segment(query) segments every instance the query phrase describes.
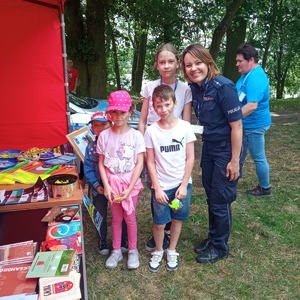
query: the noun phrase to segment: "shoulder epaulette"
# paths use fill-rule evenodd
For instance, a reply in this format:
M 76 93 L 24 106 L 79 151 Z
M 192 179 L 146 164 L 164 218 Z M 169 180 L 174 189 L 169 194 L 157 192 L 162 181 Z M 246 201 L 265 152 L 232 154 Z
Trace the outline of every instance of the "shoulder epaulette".
M 224 83 L 222 79 L 221 81 L 220 78 L 215 78 L 211 81 L 213 85 L 216 89 L 217 89 L 221 88 Z

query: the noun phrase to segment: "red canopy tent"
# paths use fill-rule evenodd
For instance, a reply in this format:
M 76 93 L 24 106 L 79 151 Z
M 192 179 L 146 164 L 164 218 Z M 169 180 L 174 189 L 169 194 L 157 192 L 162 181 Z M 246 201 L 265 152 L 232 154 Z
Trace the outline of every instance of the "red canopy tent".
M 0 96 L 0 150 L 11 149 L 27 150 L 33 147 L 41 148 L 58 146 L 67 142 L 65 136 L 68 132 L 67 103 L 65 84 L 66 79 L 64 66 L 62 29 L 60 20 L 65 0 L 2 0 L 0 4 L 0 35 L 2 40 L 0 50 L 0 83 L 1 87 Z

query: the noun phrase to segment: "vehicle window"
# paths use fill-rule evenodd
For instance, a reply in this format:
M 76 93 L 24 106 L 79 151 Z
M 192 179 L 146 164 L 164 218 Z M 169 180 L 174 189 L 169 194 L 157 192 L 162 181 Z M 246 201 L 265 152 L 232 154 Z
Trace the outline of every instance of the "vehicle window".
M 89 99 L 84 98 L 72 93 L 70 93 L 69 96 L 69 101 L 75 105 L 83 109 L 91 109 L 95 107 L 97 107 L 97 101 L 94 100 L 92 101 Z

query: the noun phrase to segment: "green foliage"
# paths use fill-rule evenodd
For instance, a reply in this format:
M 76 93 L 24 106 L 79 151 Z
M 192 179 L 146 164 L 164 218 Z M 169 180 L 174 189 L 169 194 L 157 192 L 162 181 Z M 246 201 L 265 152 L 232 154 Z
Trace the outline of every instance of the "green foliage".
M 270 105 L 271 112 L 272 111 L 296 111 L 300 110 L 300 98 L 289 98 L 287 99 L 275 99 L 271 100 Z
M 207 0 L 201 1 L 183 0 L 165 1 L 151 0 L 112 0 L 108 2 L 104 2 L 103 11 L 87 13 L 86 8 L 90 2 L 96 3 L 98 0 L 81 1 L 83 18 L 77 18 L 83 22 L 82 27 L 86 33 L 92 24 L 89 16 L 96 18 L 106 18 L 106 54 L 108 78 L 107 83 L 108 87 L 116 85 L 115 62 L 112 53 L 111 41 L 113 32 L 117 43 L 117 56 L 122 87 L 130 89 L 132 84 L 132 69 L 139 50 L 138 45 L 139 37 L 145 30 L 148 34 L 146 57 L 143 76 L 143 80 L 152 80 L 158 77 L 158 73 L 152 69 L 154 63 L 153 57 L 159 44 L 166 42 L 172 42 L 180 53 L 187 44 L 198 42 L 209 49 L 212 41 L 213 32 L 226 13 L 226 9 L 232 1 L 224 0 Z M 299 34 L 300 28 L 300 0 L 256 0 L 250 1 L 246 0 L 238 12 L 240 17 L 247 21 L 246 41 L 252 44 L 258 49 L 261 60 L 264 53 L 268 51 L 266 70 L 273 91 L 277 91 L 292 95 L 299 93 L 300 80 L 299 76 L 300 62 L 300 38 Z M 85 37 L 72 40 L 67 36 L 67 42 L 68 54 L 77 60 L 88 61 L 97 61 L 99 57 L 97 50 L 97 35 L 89 40 Z M 223 70 L 226 49 L 225 36 L 220 46 L 216 61 L 220 69 Z M 267 42 L 272 24 L 276 26 L 269 46 Z M 275 13 L 276 21 L 272 20 Z M 109 19 L 112 29 L 108 25 Z
M 67 38 L 67 43 L 68 55 L 74 59 L 77 60 L 88 61 L 93 62 L 91 61 L 96 61 L 99 57 L 99 56 L 95 51 L 95 43 L 86 39 L 76 40 L 72 40 Z

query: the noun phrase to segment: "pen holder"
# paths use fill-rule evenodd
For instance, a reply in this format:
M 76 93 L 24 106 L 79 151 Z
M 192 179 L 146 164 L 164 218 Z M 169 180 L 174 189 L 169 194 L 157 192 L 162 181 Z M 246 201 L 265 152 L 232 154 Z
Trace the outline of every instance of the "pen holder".
M 46 181 L 48 185 L 50 197 L 55 198 L 63 199 L 72 197 L 74 195 L 76 188 L 77 180 L 77 176 L 68 174 L 63 174 L 59 175 L 55 175 L 48 177 Z

